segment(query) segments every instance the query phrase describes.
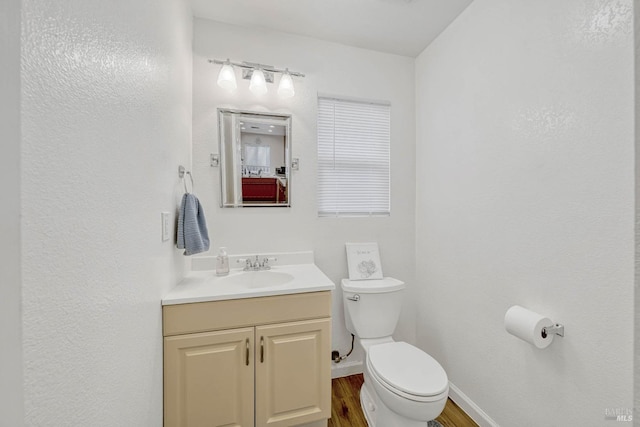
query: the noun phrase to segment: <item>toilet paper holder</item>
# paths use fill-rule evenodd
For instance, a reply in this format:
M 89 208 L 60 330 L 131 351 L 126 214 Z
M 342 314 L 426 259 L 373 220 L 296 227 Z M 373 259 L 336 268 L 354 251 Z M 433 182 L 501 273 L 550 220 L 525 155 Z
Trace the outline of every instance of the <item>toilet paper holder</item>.
M 541 334 L 542 338 L 547 338 L 548 335 L 554 335 L 552 334 L 558 335 L 562 337 L 564 337 L 564 325 L 563 325 L 556 323 L 556 324 L 542 328 Z

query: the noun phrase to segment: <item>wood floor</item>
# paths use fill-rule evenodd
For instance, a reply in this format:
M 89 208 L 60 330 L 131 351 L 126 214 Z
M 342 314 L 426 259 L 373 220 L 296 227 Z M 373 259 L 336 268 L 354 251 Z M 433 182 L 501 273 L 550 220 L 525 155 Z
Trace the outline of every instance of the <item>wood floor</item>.
M 328 423 L 328 427 L 367 427 L 366 421 L 361 409 L 359 397 L 359 391 L 363 381 L 363 375 L 359 374 L 341 378 L 333 379 L 332 384 L 332 411 L 331 418 Z M 449 399 L 442 414 L 436 419 L 445 427 L 478 427 L 478 425 L 452 401 Z

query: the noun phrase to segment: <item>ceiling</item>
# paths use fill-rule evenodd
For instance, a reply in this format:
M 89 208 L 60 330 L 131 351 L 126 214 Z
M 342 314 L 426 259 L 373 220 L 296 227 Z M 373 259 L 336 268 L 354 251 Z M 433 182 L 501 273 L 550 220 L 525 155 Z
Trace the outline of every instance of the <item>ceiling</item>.
M 191 0 L 194 16 L 236 25 L 273 30 L 306 36 L 379 51 L 411 57 L 415 57 L 427 47 L 473 0 Z

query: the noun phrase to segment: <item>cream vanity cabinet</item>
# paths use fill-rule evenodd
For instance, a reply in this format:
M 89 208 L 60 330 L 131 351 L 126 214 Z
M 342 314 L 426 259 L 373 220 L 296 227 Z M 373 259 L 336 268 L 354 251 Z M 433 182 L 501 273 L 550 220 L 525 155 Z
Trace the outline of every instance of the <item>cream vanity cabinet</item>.
M 171 305 L 163 306 L 164 356 L 164 427 L 230 426 L 255 427 L 274 426 L 324 426 L 330 415 L 331 389 L 330 359 L 331 347 L 330 331 L 331 295 L 329 291 Z

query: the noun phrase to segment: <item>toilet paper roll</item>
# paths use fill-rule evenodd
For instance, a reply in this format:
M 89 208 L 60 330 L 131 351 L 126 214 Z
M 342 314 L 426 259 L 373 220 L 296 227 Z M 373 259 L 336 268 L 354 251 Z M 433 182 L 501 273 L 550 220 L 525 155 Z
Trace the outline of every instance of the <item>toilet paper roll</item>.
M 553 325 L 553 322 L 548 318 L 517 305 L 510 308 L 505 315 L 504 322 L 506 331 L 511 334 L 541 349 L 545 348 L 550 345 L 554 338 L 554 334 L 547 334 L 546 338 L 542 338 L 542 328 Z

